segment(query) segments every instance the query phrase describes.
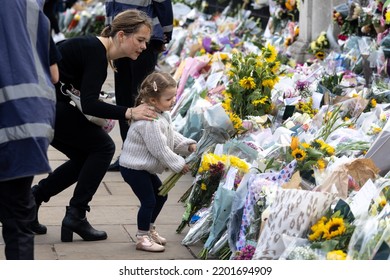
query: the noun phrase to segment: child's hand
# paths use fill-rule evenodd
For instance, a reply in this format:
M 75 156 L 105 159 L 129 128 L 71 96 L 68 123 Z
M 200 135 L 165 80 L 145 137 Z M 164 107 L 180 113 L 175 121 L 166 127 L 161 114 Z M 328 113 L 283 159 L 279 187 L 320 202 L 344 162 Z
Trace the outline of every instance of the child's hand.
M 191 152 L 195 152 L 197 147 L 197 145 L 195 144 L 190 144 L 188 148 L 188 151 Z
M 189 172 L 190 170 L 190 168 L 186 163 L 181 172 L 183 175 Z

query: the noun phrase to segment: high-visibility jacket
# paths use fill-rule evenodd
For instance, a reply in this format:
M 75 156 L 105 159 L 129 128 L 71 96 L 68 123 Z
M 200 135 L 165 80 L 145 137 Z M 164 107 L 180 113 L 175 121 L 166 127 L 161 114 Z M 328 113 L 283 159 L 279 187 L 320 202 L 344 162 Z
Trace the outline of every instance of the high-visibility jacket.
M 150 40 L 158 40 L 167 43 L 171 40 L 173 28 L 173 11 L 172 4 L 171 0 L 105 0 L 106 10 L 106 24 L 110 24 L 115 16 L 119 13 L 128 9 L 135 9 L 144 11 L 152 20 L 153 26 L 153 33 Z
M 4 181 L 51 172 L 47 153 L 48 147 L 54 135 L 55 101 L 56 103 L 55 91 L 50 79 L 49 45 L 50 35 L 50 24 L 42 9 L 44 0 L 0 0 L 0 125 L 0 181 Z

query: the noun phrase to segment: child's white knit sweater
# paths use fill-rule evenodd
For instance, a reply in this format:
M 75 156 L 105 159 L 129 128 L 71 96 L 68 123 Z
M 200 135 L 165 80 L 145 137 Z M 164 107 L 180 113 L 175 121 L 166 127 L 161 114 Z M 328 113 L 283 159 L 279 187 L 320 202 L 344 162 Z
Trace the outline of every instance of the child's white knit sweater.
M 185 164 L 185 159 L 180 155 L 189 155 L 188 146 L 197 142 L 196 141 L 185 137 L 174 130 L 169 112 L 164 112 L 158 115 L 158 119 L 153 121 L 146 121 L 142 120 L 132 122 L 130 127 L 120 155 L 119 164 L 124 167 L 139 170 L 145 170 L 153 174 L 160 173 L 168 169 L 178 173 L 182 170 Z

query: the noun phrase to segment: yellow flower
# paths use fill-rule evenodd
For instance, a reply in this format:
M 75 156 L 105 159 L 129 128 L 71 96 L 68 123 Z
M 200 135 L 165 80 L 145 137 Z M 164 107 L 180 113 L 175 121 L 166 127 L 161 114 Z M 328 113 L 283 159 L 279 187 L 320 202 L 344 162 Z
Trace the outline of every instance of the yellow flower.
M 315 53 L 315 57 L 318 59 L 323 60 L 325 57 L 325 53 L 323 51 L 319 51 Z
M 378 127 L 373 127 L 372 129 L 372 133 L 375 134 L 379 134 L 382 130 L 382 128 Z
M 273 89 L 273 88 L 275 84 L 274 80 L 270 79 L 266 79 L 262 81 L 262 86 L 267 87 L 271 89 Z
M 239 131 L 242 127 L 242 121 L 237 114 L 230 112 L 228 112 L 229 117 L 231 121 L 233 124 L 234 129 L 237 131 Z
M 230 164 L 240 170 L 246 173 L 249 171 L 249 165 L 243 160 L 238 157 L 234 156 L 229 156 Z
M 211 153 L 207 153 L 203 155 L 202 160 L 202 161 L 198 170 L 198 173 L 202 173 L 206 172 L 210 169 L 210 165 L 216 164 L 219 162 L 223 162 L 221 157 L 215 154 Z
M 326 259 L 329 260 L 346 260 L 347 254 L 341 250 L 335 250 L 328 252 L 326 256 Z
M 292 11 L 294 8 L 294 4 L 290 3 L 292 1 L 287 0 L 285 3 L 285 6 L 288 11 Z
M 380 196 L 377 200 L 377 204 L 381 207 L 383 208 L 387 203 L 387 201 L 385 197 L 384 196 Z
M 317 240 L 321 239 L 325 228 L 325 223 L 327 222 L 327 218 L 323 216 L 318 222 L 311 227 L 311 231 L 314 232 L 308 236 L 308 239 L 311 241 Z
M 306 149 L 310 148 L 311 147 L 310 144 L 309 144 L 305 142 L 304 142 L 300 144 L 302 145 L 302 147 Z
M 322 43 L 326 41 L 326 36 L 324 32 L 322 32 L 319 37 L 318 36 L 317 42 Z
M 254 89 L 256 86 L 256 84 L 253 78 L 254 77 L 246 77 L 242 78 L 239 82 L 240 86 L 245 89 Z
M 371 99 L 370 103 L 372 108 L 375 108 L 377 104 L 377 101 L 375 99 Z
M 334 155 L 335 151 L 335 150 L 332 146 L 328 145 L 326 145 L 324 149 L 328 155 Z
M 316 164 L 318 168 L 318 169 L 322 170 L 326 167 L 326 163 L 323 159 L 319 159 L 318 161 L 317 159 L 317 164 Z
M 207 189 L 207 188 L 206 184 L 202 183 L 200 188 L 202 189 L 200 190 L 206 191 Z
M 386 24 L 390 24 L 390 10 L 389 7 L 385 15 L 385 20 Z
M 255 106 L 257 106 L 259 104 L 265 104 L 268 99 L 268 96 L 265 96 L 260 99 L 256 100 L 255 100 L 251 103 Z
M 256 66 L 260 68 L 263 67 L 263 61 L 259 55 L 256 59 Z
M 317 50 L 317 43 L 314 41 L 313 40 L 310 44 L 310 49 L 313 51 Z
M 343 218 L 331 218 L 325 225 L 323 237 L 327 240 L 334 238 L 334 237 L 342 235 L 346 230 L 346 229 Z
M 271 44 L 267 44 L 266 48 L 264 50 L 264 56 L 265 60 L 269 63 L 274 62 L 276 60 L 277 54 L 276 48 L 272 45 Z
M 306 152 L 303 150 L 298 148 L 292 151 L 292 156 L 299 161 L 303 161 L 306 157 Z
M 294 29 L 294 35 L 295 37 L 299 35 L 299 32 L 300 30 L 298 26 L 297 25 Z
M 281 64 L 278 60 L 277 62 L 275 62 L 273 66 L 271 68 L 271 72 L 274 74 L 276 74 L 280 67 L 280 63 Z
M 296 150 L 298 148 L 299 142 L 299 138 L 297 136 L 293 136 L 291 140 L 291 142 L 290 147 L 292 151 Z

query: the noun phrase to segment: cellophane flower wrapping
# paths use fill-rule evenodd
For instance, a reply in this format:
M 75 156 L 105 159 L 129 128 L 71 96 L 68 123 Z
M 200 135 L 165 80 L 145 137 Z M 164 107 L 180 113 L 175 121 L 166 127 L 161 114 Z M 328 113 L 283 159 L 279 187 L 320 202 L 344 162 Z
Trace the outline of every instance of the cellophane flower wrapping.
M 309 227 L 314 223 L 326 212 L 337 197 L 335 194 L 293 189 L 278 189 L 274 200 L 270 206 L 269 216 L 259 238 L 253 259 L 278 259 L 285 248 L 281 236 L 284 233 L 290 236 L 300 237 L 304 237 Z
M 220 186 L 217 190 L 215 196 L 214 203 L 212 208 L 213 218 L 213 222 L 211 226 L 210 233 L 204 245 L 203 249 L 200 253 L 200 258 L 207 259 L 210 250 L 219 239 L 227 228 L 228 219 L 230 214 L 233 200 L 235 191 L 231 188 Z M 231 172 L 229 176 L 235 176 L 235 172 Z M 234 179 L 230 178 L 229 182 L 231 183 Z M 234 169 L 230 169 L 231 171 Z
M 221 178 L 224 174 L 226 166 L 226 157 L 217 155 L 212 153 L 204 153 L 194 182 L 192 186 L 191 191 L 185 203 L 185 210 L 183 214 L 181 222 L 176 230 L 177 233 L 180 233 L 189 223 L 195 213 L 200 209 L 209 206 L 212 201 L 212 198 L 220 183 Z
M 310 247 L 310 243 L 308 239 L 304 238 L 295 237 L 291 237 L 284 234 L 283 233 L 282 237 L 284 244 L 286 248 L 280 256 L 278 260 L 318 260 L 325 259 L 324 252 L 318 249 L 314 249 Z
M 220 143 L 224 143 L 230 139 L 230 135 L 234 134 L 234 129 L 231 121 L 222 107 L 221 104 L 217 104 L 207 108 L 204 113 L 203 134 L 201 138 L 197 144 L 197 150 L 191 154 L 185 159 L 187 164 L 188 164 L 192 167 L 192 171 L 197 171 L 197 164 L 202 156 L 203 153 L 213 148 L 216 144 Z M 175 185 L 182 175 L 181 173 L 172 173 L 166 178 L 159 189 L 159 195 L 166 195 Z
M 356 228 L 349 243 L 348 252 L 348 259 L 364 260 L 379 259 L 388 259 L 390 256 L 390 212 L 390 183 L 389 179 L 384 178 L 376 180 L 377 192 L 371 200 L 368 212 L 358 216 L 355 222 Z
M 204 245 L 204 249 L 200 253 L 200 257 L 204 259 L 208 256 L 209 252 L 215 244 L 221 237 L 224 232 L 229 233 L 227 232 L 230 215 L 236 191 L 240 186 L 245 174 L 249 172 L 250 165 L 243 160 L 233 155 L 227 155 L 227 163 L 229 167 L 225 173 L 225 177 L 221 182 L 216 192 L 212 209 L 213 213 L 213 223 L 210 232 L 210 234 Z M 225 245 L 226 251 L 223 255 L 227 256 L 230 250 L 228 244 Z
M 181 243 L 188 246 L 192 245 L 203 240 L 207 239 L 207 238 L 209 234 L 212 222 L 212 216 L 211 207 L 213 206 L 209 206 L 208 208 L 204 208 L 199 210 L 197 213 L 200 212 L 199 214 L 201 215 L 199 219 L 197 219 L 194 223 L 190 225 L 190 228 L 186 235 L 183 239 Z M 211 204 L 212 205 L 212 201 Z

